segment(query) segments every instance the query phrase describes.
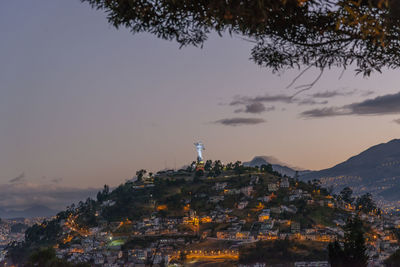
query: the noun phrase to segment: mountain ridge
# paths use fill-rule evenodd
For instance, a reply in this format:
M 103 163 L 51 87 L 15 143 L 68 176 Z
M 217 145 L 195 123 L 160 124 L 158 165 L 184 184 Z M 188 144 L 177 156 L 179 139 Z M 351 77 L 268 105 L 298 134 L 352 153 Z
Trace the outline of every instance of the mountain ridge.
M 374 145 L 358 154 L 351 157 L 345 161 L 330 168 L 303 174 L 300 177 L 301 180 L 306 181 L 317 179 L 321 181 L 322 185 L 327 186 L 333 186 L 335 191 L 337 191 L 346 186 L 352 187 L 355 192 L 360 194 L 368 192 L 382 197 L 387 200 L 400 200 L 400 196 L 396 196 L 394 188 L 400 188 L 400 139 L 394 139 L 387 142 Z

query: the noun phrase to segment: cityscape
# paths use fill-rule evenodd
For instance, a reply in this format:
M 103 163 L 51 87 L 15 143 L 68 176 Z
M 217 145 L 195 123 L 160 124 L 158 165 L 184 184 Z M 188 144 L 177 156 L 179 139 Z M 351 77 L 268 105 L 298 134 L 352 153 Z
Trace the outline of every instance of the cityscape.
M 162 0 L 87 0 L 65 1 L 43 0 L 1 0 L 0 8 L 0 267 L 400 267 L 400 92 L 399 88 L 400 46 L 400 6 L 398 0 Z

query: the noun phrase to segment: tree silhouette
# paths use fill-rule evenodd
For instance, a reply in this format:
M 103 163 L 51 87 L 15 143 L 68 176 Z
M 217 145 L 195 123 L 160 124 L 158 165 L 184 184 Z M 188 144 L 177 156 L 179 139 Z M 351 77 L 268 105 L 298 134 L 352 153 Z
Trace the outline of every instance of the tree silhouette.
M 340 197 L 345 203 L 349 203 L 349 204 L 353 203 L 354 199 L 352 196 L 353 192 L 353 190 L 349 187 L 345 187 L 340 193 Z
M 304 66 L 321 68 L 321 73 L 324 68 L 337 67 L 345 68 L 354 63 L 357 67 L 356 72 L 368 75 L 373 71 L 381 71 L 382 67 L 397 68 L 400 64 L 400 43 L 398 39 L 400 32 L 400 6 L 396 0 L 361 0 L 357 1 L 339 0 L 247 0 L 243 1 L 231 0 L 166 0 L 162 1 L 146 0 L 80 0 L 106 13 L 109 23 L 117 28 L 126 27 L 134 33 L 148 32 L 166 40 L 175 40 L 182 46 L 192 45 L 201 46 L 207 39 L 209 34 L 214 31 L 221 35 L 225 33 L 232 35 L 238 35 L 254 44 L 251 54 L 252 60 L 259 65 L 269 67 L 275 71 Z
M 365 242 L 363 226 L 362 221 L 357 217 L 353 218 L 349 218 L 344 228 L 345 233 L 342 247 L 338 241 L 328 244 L 329 260 L 332 267 L 363 267 L 367 266 L 368 257 L 366 253 L 366 249 Z

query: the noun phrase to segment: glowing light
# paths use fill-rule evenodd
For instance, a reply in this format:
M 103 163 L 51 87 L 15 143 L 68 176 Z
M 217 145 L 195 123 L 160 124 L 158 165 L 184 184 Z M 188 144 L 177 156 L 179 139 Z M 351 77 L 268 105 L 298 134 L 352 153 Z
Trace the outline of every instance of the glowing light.
M 193 144 L 196 146 L 197 154 L 198 155 L 197 158 L 197 162 L 203 162 L 203 160 L 202 151 L 205 150 L 204 146 L 201 141 Z

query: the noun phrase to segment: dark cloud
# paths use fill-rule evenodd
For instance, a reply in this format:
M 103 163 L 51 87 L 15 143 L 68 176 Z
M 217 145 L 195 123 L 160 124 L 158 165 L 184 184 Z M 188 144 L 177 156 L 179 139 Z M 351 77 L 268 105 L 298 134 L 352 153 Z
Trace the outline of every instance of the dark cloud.
M 238 113 L 242 113 L 240 112 L 249 113 L 258 114 L 263 112 L 267 112 L 275 110 L 275 106 L 265 107 L 266 106 L 262 103 L 258 102 L 255 102 L 253 103 L 246 104 L 244 110 L 243 108 L 237 109 L 233 112 Z
M 263 103 L 270 103 L 275 102 L 275 103 L 279 102 L 288 104 L 309 105 L 323 105 L 328 103 L 328 101 L 317 101 L 311 98 L 304 99 L 294 98 L 293 96 L 281 94 L 275 95 L 269 95 L 267 94 L 263 96 L 250 97 L 240 96 L 233 97 L 235 98 L 230 103 L 231 106 L 242 105 L 244 106 L 244 108 L 236 109 L 235 113 L 243 112 L 252 113 L 260 113 L 266 111 L 270 111 L 275 109 L 275 107 L 269 108 L 265 108 Z
M 355 94 L 357 90 L 348 91 L 338 90 L 327 90 L 329 91 L 322 92 L 318 92 L 311 95 L 314 98 L 331 98 L 339 96 L 350 96 Z
M 309 98 L 311 99 L 306 99 L 298 100 L 297 103 L 299 105 L 324 105 L 328 103 L 328 101 L 324 100 L 326 101 L 314 101 L 316 100 Z
M 0 184 L 0 208 L 12 209 L 16 209 L 20 210 L 31 207 L 35 205 L 43 205 L 58 210 L 63 209 L 68 205 L 87 199 L 89 197 L 95 197 L 97 193 L 100 189 L 88 188 L 84 189 L 78 188 L 64 187 L 53 184 L 44 184 L 22 183 L 13 183 L 9 184 Z
M 346 115 L 377 115 L 396 114 L 400 114 L 400 91 L 399 93 L 380 96 L 360 102 L 354 103 L 347 105 L 339 107 L 333 107 L 318 109 L 309 110 L 302 113 L 301 112 L 301 116 L 306 117 L 326 117 Z
M 267 110 L 263 103 L 257 102 L 253 102 L 255 103 L 248 104 L 245 109 L 244 112 L 249 113 L 261 113 Z
M 234 97 L 233 101 L 230 102 L 230 105 L 247 105 L 255 103 L 264 103 L 277 102 L 290 103 L 293 101 L 292 96 L 290 96 L 282 94 L 277 95 L 273 95 L 265 94 L 267 95 L 253 97 L 239 96 Z
M 301 113 L 300 115 L 303 117 L 313 118 L 324 117 L 329 117 L 343 115 L 347 115 L 347 113 L 342 111 L 340 108 L 330 107 L 326 108 L 324 108 L 308 110 Z
M 25 175 L 25 173 L 23 173 L 18 176 L 9 180 L 9 183 L 17 183 L 24 182 L 26 180 Z
M 232 126 L 249 125 L 253 125 L 262 123 L 267 122 L 263 119 L 259 118 L 229 118 L 225 119 L 222 119 L 214 122 L 216 123 L 228 126 Z
M 281 94 L 277 95 L 269 95 L 267 94 L 263 96 L 258 96 L 252 99 L 253 102 L 277 102 L 290 103 L 293 101 L 293 97 L 291 96 Z
M 400 124 L 400 119 L 396 119 L 392 121 L 398 124 Z

